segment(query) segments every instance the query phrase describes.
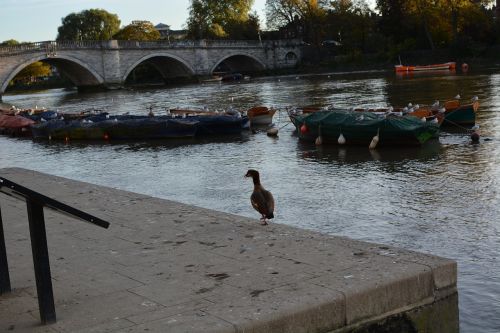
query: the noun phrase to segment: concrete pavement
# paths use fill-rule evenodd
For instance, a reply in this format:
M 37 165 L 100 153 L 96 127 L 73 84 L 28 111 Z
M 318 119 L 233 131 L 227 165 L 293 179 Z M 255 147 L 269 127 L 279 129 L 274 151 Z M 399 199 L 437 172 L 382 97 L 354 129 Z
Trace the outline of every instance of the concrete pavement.
M 0 331 L 27 332 L 260 332 L 372 332 L 394 326 L 397 331 L 420 332 L 458 332 L 457 278 L 456 263 L 451 260 L 391 247 L 327 235 L 277 224 L 262 226 L 256 220 L 138 194 L 66 179 L 17 168 L 0 169 L 0 176 L 59 200 L 110 222 L 111 226 L 106 230 L 75 220 L 46 209 L 45 214 L 57 318 L 56 324 L 40 326 L 25 202 L 0 194 L 0 200 L 13 292 L 0 296 Z

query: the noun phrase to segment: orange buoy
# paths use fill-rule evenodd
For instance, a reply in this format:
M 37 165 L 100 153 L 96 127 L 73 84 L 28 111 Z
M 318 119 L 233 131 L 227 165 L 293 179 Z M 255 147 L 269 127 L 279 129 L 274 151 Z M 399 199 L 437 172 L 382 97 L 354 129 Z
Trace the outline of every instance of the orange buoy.
M 106 132 L 103 137 L 104 140 L 108 140 L 109 138 L 109 136 Z
M 467 63 L 463 63 L 461 66 L 462 72 L 466 73 L 467 72 L 469 67 Z

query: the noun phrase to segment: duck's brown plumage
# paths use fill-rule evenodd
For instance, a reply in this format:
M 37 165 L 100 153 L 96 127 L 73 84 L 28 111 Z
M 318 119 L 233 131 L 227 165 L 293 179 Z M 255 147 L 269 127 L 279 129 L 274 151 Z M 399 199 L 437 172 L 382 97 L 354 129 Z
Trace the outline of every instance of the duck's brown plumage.
M 253 177 L 254 189 L 251 196 L 251 203 L 254 209 L 258 211 L 262 216 L 261 220 L 263 224 L 267 224 L 266 219 L 270 219 L 274 218 L 274 199 L 271 193 L 263 188 L 260 182 L 260 177 L 258 171 L 249 169 L 245 177 Z

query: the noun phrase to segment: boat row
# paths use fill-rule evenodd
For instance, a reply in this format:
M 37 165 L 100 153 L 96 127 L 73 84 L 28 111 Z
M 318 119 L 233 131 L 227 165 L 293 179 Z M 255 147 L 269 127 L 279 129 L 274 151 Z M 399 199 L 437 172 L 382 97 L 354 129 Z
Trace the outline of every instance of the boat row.
M 150 110 L 149 115 L 113 115 L 97 110 L 75 114 L 61 114 L 57 112 L 45 110 L 5 112 L 0 113 L 0 133 L 21 136 L 31 136 L 35 139 L 55 140 L 143 140 L 179 138 L 208 135 L 240 134 L 243 130 L 263 125 L 271 125 L 277 109 L 263 107 L 255 107 L 243 112 L 232 109 L 221 112 L 204 109 L 169 109 L 165 115 L 157 116 Z M 342 109 L 332 106 L 325 108 L 309 107 L 293 108 L 288 110 L 289 118 L 296 128 L 300 139 L 313 142 L 317 144 L 328 143 L 379 146 L 420 145 L 439 136 L 441 126 L 452 125 L 463 127 L 474 125 L 479 102 L 477 97 L 472 98 L 470 102 L 463 104 L 458 94 L 456 98 L 443 103 L 437 102 L 431 105 L 409 105 L 402 107 L 367 108 L 356 108 Z M 268 136 L 277 135 L 278 127 L 267 129 Z
M 469 127 L 475 125 L 476 119 L 476 115 L 479 109 L 480 104 L 477 96 L 472 97 L 470 102 L 462 103 L 459 94 L 454 99 L 448 100 L 443 103 L 436 101 L 431 105 L 414 104 L 410 103 L 406 106 L 387 107 L 375 108 L 351 108 L 350 110 L 358 112 L 370 112 L 386 114 L 387 113 L 402 115 L 412 115 L 420 118 L 424 117 L 437 116 L 440 118 L 440 125 L 445 127 L 450 126 L 462 126 Z M 294 113 L 311 113 L 330 109 L 326 108 L 311 106 L 305 106 L 307 107 L 295 108 Z M 333 108 L 337 107 L 334 104 Z
M 62 114 L 58 112 L 47 110 L 3 110 L 0 114 L 0 134 L 5 134 L 13 136 L 31 136 L 35 139 L 64 140 L 141 140 L 177 138 L 183 138 L 197 136 L 238 134 L 251 126 L 264 125 L 269 125 L 276 110 L 271 108 L 263 107 L 255 107 L 243 113 L 232 109 L 223 112 L 192 109 L 174 109 L 168 110 L 166 115 L 156 116 L 151 110 L 148 115 L 113 115 L 97 110 L 75 114 Z
M 442 105 L 437 102 L 429 106 L 411 105 L 395 108 L 391 107 L 371 109 L 363 108 L 354 108 L 348 109 L 307 107 L 289 110 L 289 118 L 296 128 L 299 138 L 306 141 L 314 142 L 318 145 L 325 143 L 360 145 L 366 145 L 372 148 L 380 146 L 409 146 L 421 145 L 434 138 L 438 138 L 442 126 L 451 124 L 459 126 L 475 125 L 475 115 L 479 107 L 479 100 L 475 96 L 469 104 L 461 105 L 458 99 L 446 102 Z

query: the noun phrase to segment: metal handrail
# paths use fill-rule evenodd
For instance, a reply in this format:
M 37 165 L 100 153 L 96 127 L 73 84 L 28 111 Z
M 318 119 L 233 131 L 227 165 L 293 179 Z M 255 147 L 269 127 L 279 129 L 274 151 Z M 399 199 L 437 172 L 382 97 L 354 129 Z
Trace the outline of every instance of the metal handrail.
M 103 228 L 108 228 L 110 224 L 108 222 L 37 192 L 4 178 L 0 176 L 0 192 L 15 198 L 26 202 L 35 274 L 40 316 L 42 324 L 52 323 L 56 321 L 56 317 L 51 276 L 43 207 L 47 207 L 60 213 Z M 0 209 L 0 295 L 11 291 L 11 288 L 2 218 Z

